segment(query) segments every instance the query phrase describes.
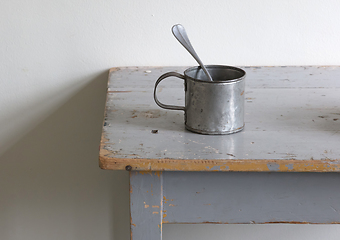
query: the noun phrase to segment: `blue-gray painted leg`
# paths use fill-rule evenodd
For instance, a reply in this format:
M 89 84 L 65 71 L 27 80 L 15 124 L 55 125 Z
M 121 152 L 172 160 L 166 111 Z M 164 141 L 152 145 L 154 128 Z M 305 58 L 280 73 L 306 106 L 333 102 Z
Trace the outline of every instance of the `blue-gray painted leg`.
M 162 223 L 256 223 L 260 224 L 267 223 L 320 223 L 325 224 L 340 223 L 340 173 L 263 173 L 211 172 L 130 172 L 131 240 L 162 240 Z
M 130 173 L 130 202 L 131 224 L 131 240 L 162 240 L 162 219 L 163 215 L 162 208 L 162 172 L 134 172 L 134 171 Z

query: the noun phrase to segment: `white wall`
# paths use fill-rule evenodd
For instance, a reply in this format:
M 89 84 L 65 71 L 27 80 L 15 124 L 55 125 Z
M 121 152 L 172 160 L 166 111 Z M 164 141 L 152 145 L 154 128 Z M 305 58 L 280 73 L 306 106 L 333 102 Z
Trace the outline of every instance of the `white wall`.
M 129 239 L 128 193 L 128 176 L 126 172 L 103 171 L 98 168 L 98 150 L 105 100 L 105 87 L 108 69 L 116 66 L 139 65 L 197 65 L 191 57 L 172 36 L 170 29 L 173 24 L 182 23 L 186 28 L 193 44 L 205 64 L 256 65 L 340 65 L 340 14 L 340 0 L 287 0 L 283 1 L 261 0 L 248 1 L 244 0 L 184 0 L 148 0 L 142 1 L 114 0 L 62 0 L 54 1 L 32 0 L 4 0 L 0 5 L 0 202 L 0 240 L 40 240 L 53 239 L 74 240 L 97 239 Z M 258 226 L 172 226 L 165 227 L 165 240 L 181 239 L 179 233 L 190 239 L 310 239 L 338 239 L 340 228 L 336 226 L 310 226 L 306 225 Z

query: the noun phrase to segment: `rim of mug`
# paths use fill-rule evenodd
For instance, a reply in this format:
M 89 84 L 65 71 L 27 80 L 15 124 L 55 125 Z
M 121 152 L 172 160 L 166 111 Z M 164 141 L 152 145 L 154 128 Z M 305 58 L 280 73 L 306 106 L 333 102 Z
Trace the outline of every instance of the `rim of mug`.
M 202 80 L 191 77 L 187 75 L 187 72 L 191 71 L 194 69 L 202 68 L 200 66 L 196 66 L 192 67 L 189 68 L 184 71 L 184 74 L 186 78 L 189 78 L 194 81 L 202 82 L 211 84 L 218 83 L 231 83 L 240 81 L 244 79 L 246 75 L 246 72 L 242 69 L 237 67 L 225 65 L 205 65 L 206 68 L 223 68 L 232 69 L 241 72 L 243 75 L 241 77 L 233 79 L 225 80 L 210 81 L 206 80 Z

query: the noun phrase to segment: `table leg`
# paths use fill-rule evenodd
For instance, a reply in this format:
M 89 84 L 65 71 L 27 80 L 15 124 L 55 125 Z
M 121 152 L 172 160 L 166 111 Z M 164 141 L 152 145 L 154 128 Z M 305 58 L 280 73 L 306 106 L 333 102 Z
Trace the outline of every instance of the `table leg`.
M 162 208 L 163 210 L 162 201 L 163 196 L 162 191 L 162 172 L 142 172 L 132 171 L 130 174 L 130 205 L 131 223 L 131 240 L 162 240 L 162 221 L 163 215 Z

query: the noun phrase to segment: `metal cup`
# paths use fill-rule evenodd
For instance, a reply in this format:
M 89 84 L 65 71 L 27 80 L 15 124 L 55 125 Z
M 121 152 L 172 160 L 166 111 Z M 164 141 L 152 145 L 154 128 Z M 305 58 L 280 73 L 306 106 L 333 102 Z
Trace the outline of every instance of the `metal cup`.
M 202 69 L 199 67 L 191 67 L 184 71 L 184 75 L 174 72 L 168 72 L 159 77 L 155 84 L 154 91 L 154 99 L 157 105 L 164 109 L 177 110 L 183 110 L 185 113 L 185 127 L 190 131 L 203 134 L 229 134 L 241 131 L 244 127 L 244 111 L 245 71 L 239 68 L 229 66 L 213 65 L 205 66 L 214 81 L 209 81 Z M 158 84 L 164 79 L 171 76 L 177 77 L 184 80 L 185 100 L 185 106 L 179 106 L 167 105 L 160 102 L 157 97 L 156 92 Z

